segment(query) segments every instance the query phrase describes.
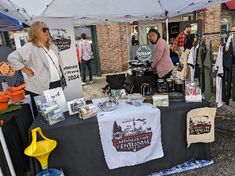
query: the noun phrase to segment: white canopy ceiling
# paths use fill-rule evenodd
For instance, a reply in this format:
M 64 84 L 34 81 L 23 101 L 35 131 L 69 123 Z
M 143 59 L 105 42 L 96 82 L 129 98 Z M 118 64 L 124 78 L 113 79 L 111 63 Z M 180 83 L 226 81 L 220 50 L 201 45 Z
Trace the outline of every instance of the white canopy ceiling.
M 4 13 L 21 21 L 30 24 L 34 17 L 73 17 L 78 24 L 92 24 L 116 22 L 124 22 L 144 20 L 159 19 L 166 19 L 167 17 L 171 17 L 176 16 L 210 6 L 214 5 L 217 3 L 223 3 L 229 0 L 0 0 L 0 12 Z

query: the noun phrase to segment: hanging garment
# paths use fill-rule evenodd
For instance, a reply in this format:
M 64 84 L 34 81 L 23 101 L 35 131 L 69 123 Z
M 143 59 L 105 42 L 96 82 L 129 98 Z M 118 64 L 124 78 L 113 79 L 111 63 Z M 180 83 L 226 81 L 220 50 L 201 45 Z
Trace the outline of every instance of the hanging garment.
M 189 69 L 189 73 L 190 77 L 189 77 L 192 82 L 194 79 L 195 71 L 196 57 L 196 51 L 198 46 L 194 47 L 193 46 L 190 50 L 190 54 L 189 55 L 187 65 L 188 63 Z
M 223 102 L 226 102 L 227 105 L 229 105 L 229 100 L 231 97 L 231 91 L 232 75 L 232 69 L 233 63 L 232 65 L 233 55 L 232 50 L 227 51 L 229 52 L 224 51 L 223 58 L 223 68 L 224 74 L 223 74 L 222 97 Z
M 198 52 L 197 61 L 198 73 L 197 72 L 199 80 L 202 93 L 204 93 L 204 83 L 203 85 L 204 80 L 204 76 L 203 72 L 204 74 L 203 68 L 204 70 L 203 65 L 205 59 L 206 53 L 207 51 L 206 46 L 204 42 L 201 42 L 199 45 Z
M 223 105 L 222 96 L 222 79 L 224 71 L 223 70 L 223 46 L 220 46 L 219 48 L 218 55 L 216 60 L 215 67 L 214 65 L 216 72 L 216 101 L 217 107 L 221 107 Z
M 199 50 L 200 44 L 198 43 L 195 50 L 195 67 L 194 71 L 195 69 L 194 74 L 194 78 L 197 78 L 199 81 L 200 75 L 200 69 L 198 63 Z
M 210 97 L 212 93 L 212 64 L 210 48 L 209 51 L 206 47 L 204 41 L 201 46 L 199 48 L 198 53 L 199 51 L 198 56 L 197 63 L 199 67 L 200 71 L 200 78 L 199 76 L 200 84 L 202 92 L 206 98 Z
M 235 64 L 235 37 L 233 34 L 229 37 L 230 39 L 231 40 L 227 42 L 226 47 L 229 46 L 230 59 L 229 57 L 231 63 Z M 232 79 L 232 101 L 235 101 L 235 66 L 231 64 L 230 67 L 233 67 L 231 68 L 232 70 L 232 76 L 233 74 Z
M 213 78 L 212 75 L 212 50 L 211 52 L 212 47 L 210 44 L 210 48 L 208 52 L 207 53 L 204 63 L 204 68 L 205 66 L 204 70 L 205 82 L 204 81 L 205 87 L 205 91 L 204 93 L 205 97 L 211 97 L 212 95 Z
M 235 101 L 235 65 L 233 65 L 232 76 L 233 74 L 232 81 L 232 86 L 233 84 L 232 89 L 232 101 Z

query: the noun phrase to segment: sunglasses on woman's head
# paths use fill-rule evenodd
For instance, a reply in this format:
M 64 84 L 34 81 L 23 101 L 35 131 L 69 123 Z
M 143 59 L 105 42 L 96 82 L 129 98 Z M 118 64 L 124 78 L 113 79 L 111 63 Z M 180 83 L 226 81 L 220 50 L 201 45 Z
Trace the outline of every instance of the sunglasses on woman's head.
M 44 32 L 49 32 L 49 28 L 45 27 L 43 27 L 42 30 Z

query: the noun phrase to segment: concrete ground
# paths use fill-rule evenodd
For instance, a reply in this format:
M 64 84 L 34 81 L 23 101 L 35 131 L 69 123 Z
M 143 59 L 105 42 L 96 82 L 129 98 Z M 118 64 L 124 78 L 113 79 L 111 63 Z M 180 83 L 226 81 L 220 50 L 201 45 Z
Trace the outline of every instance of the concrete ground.
M 85 98 L 88 99 L 101 98 L 107 96 L 102 92 L 102 88 L 107 84 L 105 78 L 106 77 L 95 77 L 93 78 L 94 82 L 93 84 L 90 84 L 83 86 L 84 94 Z
M 217 113 L 215 123 L 215 142 L 211 143 L 212 157 L 215 163 L 212 165 L 204 168 L 192 170 L 190 171 L 178 174 L 173 174 L 176 176 L 235 176 L 235 103 L 231 101 L 230 105 L 224 105 L 217 109 Z M 84 94 L 86 99 L 91 99 L 105 97 L 106 95 L 102 92 L 102 88 L 107 84 L 104 77 L 94 77 L 94 84 L 88 85 L 83 86 L 84 90 Z M 212 106 L 214 106 L 215 102 L 214 98 L 209 100 Z

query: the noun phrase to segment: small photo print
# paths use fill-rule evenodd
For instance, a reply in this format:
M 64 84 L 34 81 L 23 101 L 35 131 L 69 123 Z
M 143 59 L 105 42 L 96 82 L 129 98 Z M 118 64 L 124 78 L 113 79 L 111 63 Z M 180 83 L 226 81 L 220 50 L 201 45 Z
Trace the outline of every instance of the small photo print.
M 67 104 L 68 106 L 69 114 L 71 115 L 79 113 L 81 107 L 86 105 L 85 99 L 83 98 L 79 98 L 81 99 L 76 99 L 68 102 Z
M 114 97 L 119 96 L 117 97 L 124 98 L 126 96 L 126 92 L 125 89 L 111 89 L 111 96 Z
M 38 112 L 42 112 L 42 111 L 41 107 L 45 104 L 47 103 L 46 99 L 44 95 L 38 95 L 40 96 L 35 96 L 34 98 L 35 102 Z

